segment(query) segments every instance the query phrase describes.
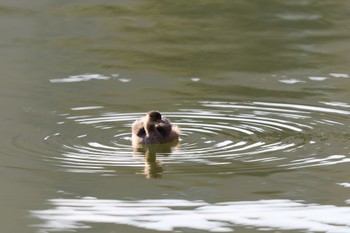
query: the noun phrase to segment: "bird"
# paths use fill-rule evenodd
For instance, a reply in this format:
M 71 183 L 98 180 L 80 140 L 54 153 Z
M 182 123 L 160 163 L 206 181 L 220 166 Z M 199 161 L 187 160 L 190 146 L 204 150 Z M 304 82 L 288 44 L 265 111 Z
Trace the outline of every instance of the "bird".
M 132 125 L 132 141 L 134 145 L 141 144 L 164 144 L 176 141 L 178 140 L 180 134 L 180 130 L 178 126 L 171 124 L 170 120 L 162 116 L 159 111 L 155 110 L 151 110 L 146 113 L 146 115 L 135 121 Z

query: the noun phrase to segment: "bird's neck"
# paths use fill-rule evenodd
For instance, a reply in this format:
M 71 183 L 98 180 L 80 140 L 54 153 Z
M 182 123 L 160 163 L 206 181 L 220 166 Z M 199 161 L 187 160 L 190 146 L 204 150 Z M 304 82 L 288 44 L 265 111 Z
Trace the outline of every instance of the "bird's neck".
M 144 128 L 147 136 L 148 135 L 154 133 L 156 131 L 156 127 L 155 124 L 148 121 L 146 122 L 144 122 Z

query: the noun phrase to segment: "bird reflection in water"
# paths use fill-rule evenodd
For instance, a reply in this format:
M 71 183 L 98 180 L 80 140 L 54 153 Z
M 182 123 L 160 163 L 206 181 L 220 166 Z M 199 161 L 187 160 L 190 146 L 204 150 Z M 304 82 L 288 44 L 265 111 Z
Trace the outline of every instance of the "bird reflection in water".
M 153 178 L 161 178 L 164 170 L 163 162 L 159 159 L 157 159 L 157 155 L 161 155 L 164 157 L 170 155 L 173 151 L 174 149 L 178 148 L 179 144 L 178 140 L 177 140 L 170 143 L 164 144 L 142 144 L 134 145 L 134 155 L 140 155 L 144 156 L 144 168 L 143 173 L 145 174 L 146 178 L 152 179 Z

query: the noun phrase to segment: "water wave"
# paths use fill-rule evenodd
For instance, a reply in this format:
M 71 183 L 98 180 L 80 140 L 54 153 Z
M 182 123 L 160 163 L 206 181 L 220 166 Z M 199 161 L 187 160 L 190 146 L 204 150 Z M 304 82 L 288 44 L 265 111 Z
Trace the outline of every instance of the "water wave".
M 96 74 L 83 74 L 81 75 L 75 75 L 63 78 L 54 79 L 50 79 L 50 82 L 53 83 L 67 83 L 78 82 L 94 80 L 107 80 L 111 78 L 109 77 L 104 75 Z
M 135 150 L 131 144 L 130 127 L 133 121 L 145 114 L 140 112 L 130 113 L 102 112 L 101 106 L 86 106 L 71 108 L 70 113 L 62 114 L 62 125 L 67 124 L 81 130 L 79 126 L 83 126 L 84 131 L 75 130 L 75 136 L 63 132 L 59 135 L 48 135 L 45 139 L 46 146 L 56 148 L 63 153 L 59 156 L 48 158 L 69 172 L 106 173 L 139 173 L 141 168 L 144 172 L 166 173 L 161 164 L 171 164 L 175 169 L 171 172 L 183 172 L 189 166 L 200 166 L 196 171 L 209 172 L 213 170 L 217 172 L 238 172 L 269 171 L 333 165 L 350 161 L 347 145 L 350 134 L 348 127 L 350 112 L 346 104 L 322 103 L 318 106 L 312 106 L 295 104 L 260 102 L 223 102 L 203 101 L 184 107 L 180 105 L 178 111 L 170 112 L 161 112 L 181 128 L 181 137 L 179 145 L 167 148 L 162 147 L 154 148 L 143 148 Z M 202 165 L 214 165 L 217 169 L 210 169 Z M 151 172 L 149 166 L 155 168 Z
M 150 199 L 133 201 L 98 199 L 91 197 L 77 199 L 53 199 L 49 200 L 52 209 L 31 211 L 32 215 L 37 218 L 43 220 L 43 223 L 36 226 L 41 232 L 62 231 L 73 231 L 83 228 L 90 228 L 90 223 L 109 223 L 129 225 L 140 228 L 161 231 L 172 231 L 183 228 L 214 232 L 230 232 L 239 226 L 254 228 L 261 230 L 296 230 L 312 232 L 344 233 L 350 231 L 350 207 L 344 207 L 331 205 L 309 204 L 298 201 L 283 199 L 231 202 L 208 203 L 200 200 L 192 201 L 177 199 Z

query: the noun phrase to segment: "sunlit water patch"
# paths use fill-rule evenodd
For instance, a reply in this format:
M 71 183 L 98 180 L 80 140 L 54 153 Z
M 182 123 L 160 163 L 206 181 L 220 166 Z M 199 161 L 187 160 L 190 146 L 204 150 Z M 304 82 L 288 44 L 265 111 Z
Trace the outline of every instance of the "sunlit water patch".
M 265 231 L 270 230 L 296 230 L 312 232 L 344 233 L 350 231 L 350 207 L 345 207 L 330 205 L 311 204 L 290 200 L 266 200 L 231 202 L 208 203 L 203 201 L 192 201 L 177 199 L 156 199 L 131 201 L 98 199 L 90 197 L 79 199 L 53 199 L 49 200 L 52 209 L 30 211 L 34 217 L 41 219 L 43 223 L 35 226 L 42 232 L 61 231 L 74 231 L 84 228 L 91 228 L 92 223 L 102 223 L 123 224 L 141 228 L 159 231 L 172 231 L 180 229 L 186 229 L 216 232 L 230 232 L 239 226 L 247 227 Z
M 74 75 L 67 77 L 64 78 L 50 79 L 51 84 L 52 83 L 69 83 L 82 82 L 94 80 L 108 80 L 112 78 L 118 78 L 119 76 L 119 74 L 113 74 L 109 76 L 98 74 L 83 74 L 79 75 Z M 125 79 L 119 79 L 119 81 L 123 82 L 127 82 L 129 80 Z
M 332 165 L 350 161 L 348 149 L 349 131 L 349 119 L 350 112 L 347 104 L 321 103 L 317 106 L 311 106 L 294 104 L 259 102 L 220 102 L 205 101 L 197 103 L 187 103 L 178 106 L 178 110 L 173 112 L 161 112 L 181 128 L 181 135 L 179 145 L 137 148 L 132 147 L 130 130 L 131 124 L 146 113 L 128 113 L 104 112 L 101 106 L 76 107 L 61 115 L 62 132 L 47 136 L 44 141 L 50 147 L 56 148 L 63 153 L 53 158 L 47 158 L 65 170 L 71 172 L 110 173 L 149 172 L 153 173 L 180 172 L 188 171 L 187 167 L 191 166 L 193 172 L 213 172 L 218 173 L 237 172 L 268 171 Z M 63 131 L 66 124 L 74 128 L 74 135 Z

